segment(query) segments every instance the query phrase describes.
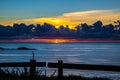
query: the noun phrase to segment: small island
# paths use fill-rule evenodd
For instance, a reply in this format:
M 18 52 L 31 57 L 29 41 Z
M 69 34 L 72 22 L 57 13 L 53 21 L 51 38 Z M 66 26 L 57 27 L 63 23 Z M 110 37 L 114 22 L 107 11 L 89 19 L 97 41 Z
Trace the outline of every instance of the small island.
M 24 47 L 20 47 L 16 49 L 19 50 L 34 50 L 36 49 Z
M 0 47 L 0 50 L 36 50 L 36 49 L 24 47 L 19 47 L 14 49 L 12 48 L 4 48 Z
M 0 50 L 4 50 L 4 48 L 0 47 Z

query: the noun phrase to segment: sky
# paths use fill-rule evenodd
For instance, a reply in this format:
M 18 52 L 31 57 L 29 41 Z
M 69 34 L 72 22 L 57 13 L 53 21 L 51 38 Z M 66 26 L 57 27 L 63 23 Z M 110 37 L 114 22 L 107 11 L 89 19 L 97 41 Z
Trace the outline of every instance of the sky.
M 61 25 L 68 25 L 71 27 L 69 28 L 74 28 L 75 26 L 80 24 L 83 23 L 87 23 L 91 25 L 98 20 L 99 20 L 103 21 L 104 25 L 113 23 L 116 20 L 120 20 L 120 4 L 119 6 L 120 0 L 0 0 L 0 24 L 5 25 L 13 25 L 14 23 L 18 23 L 18 24 L 22 23 L 29 24 L 41 24 L 45 22 L 55 25 L 57 27 L 59 27 Z

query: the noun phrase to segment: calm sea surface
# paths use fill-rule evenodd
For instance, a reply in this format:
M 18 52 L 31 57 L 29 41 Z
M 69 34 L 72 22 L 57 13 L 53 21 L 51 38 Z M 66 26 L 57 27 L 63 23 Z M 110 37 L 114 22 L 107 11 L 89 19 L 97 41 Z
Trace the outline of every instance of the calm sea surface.
M 0 47 L 4 48 L 15 49 L 19 47 L 22 47 L 33 48 L 37 50 L 0 50 L 0 62 L 18 62 L 23 61 L 21 62 L 29 61 L 32 57 L 32 52 L 36 53 L 35 54 L 35 59 L 38 61 L 53 62 L 57 62 L 57 60 L 63 60 L 64 62 L 75 63 L 79 63 L 94 64 L 111 65 L 119 65 L 120 67 L 120 43 L 114 43 L 106 42 L 102 43 L 92 42 L 86 42 L 82 43 L 0 43 Z M 114 73 L 110 72 L 109 74 L 111 74 L 108 76 L 111 76 L 115 78 L 120 79 L 120 73 Z M 89 72 L 86 73 L 83 71 L 80 72 L 86 74 L 89 76 L 88 74 Z M 92 74 L 90 72 L 90 77 L 93 74 L 94 76 L 93 72 Z

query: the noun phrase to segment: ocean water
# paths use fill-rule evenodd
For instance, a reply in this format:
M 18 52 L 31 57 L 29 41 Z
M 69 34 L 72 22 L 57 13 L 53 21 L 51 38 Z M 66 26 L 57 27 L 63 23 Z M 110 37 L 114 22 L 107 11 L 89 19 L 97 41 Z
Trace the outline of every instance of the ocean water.
M 117 43 L 111 42 L 87 42 L 79 43 L 81 42 L 73 43 L 33 43 L 27 42 L 29 43 L 15 42 L 10 43 L 6 42 L 8 43 L 0 43 L 0 47 L 4 48 L 15 49 L 13 50 L 0 50 L 0 62 L 28 62 L 32 57 L 32 53 L 36 54 L 35 55 L 35 59 L 38 61 L 53 62 L 57 62 L 59 60 L 63 60 L 63 62 L 72 63 L 77 63 L 94 64 L 111 65 L 119 65 L 120 67 L 120 43 L 116 42 Z M 85 71 L 80 71 L 72 70 L 71 73 L 76 74 L 81 74 L 85 75 L 89 77 L 90 76 L 104 76 L 113 78 L 117 80 L 119 80 L 120 78 L 120 73 L 118 72 L 103 72 L 91 71 L 93 72 Z M 14 50 L 19 47 L 22 47 L 33 48 L 37 50 Z M 69 70 L 68 73 L 70 73 Z M 95 74 L 97 73 L 98 75 Z M 104 73 L 105 75 L 102 74 Z M 67 74 L 67 71 L 66 72 Z

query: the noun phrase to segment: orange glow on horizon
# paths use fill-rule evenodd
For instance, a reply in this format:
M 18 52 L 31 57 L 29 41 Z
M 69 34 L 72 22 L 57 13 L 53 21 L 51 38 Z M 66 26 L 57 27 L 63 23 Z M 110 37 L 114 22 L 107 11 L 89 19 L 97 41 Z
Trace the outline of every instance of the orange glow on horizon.
M 75 39 L 36 39 L 32 38 L 34 39 L 25 39 L 21 40 L 23 39 L 19 40 L 0 40 L 0 42 L 37 42 L 50 43 L 66 43 L 73 42 L 77 42 L 77 40 Z
M 32 39 L 30 40 L 31 39 L 27 40 L 26 41 L 30 42 L 28 41 L 33 42 L 39 42 L 52 43 L 65 43 L 72 42 L 76 42 L 78 40 L 72 39 Z
M 104 39 L 36 39 L 32 38 L 34 39 L 28 39 L 14 40 L 0 40 L 0 42 L 37 42 L 50 43 L 56 43 L 54 44 L 61 43 L 65 43 L 78 42 L 120 42 L 120 40 L 116 40 Z

